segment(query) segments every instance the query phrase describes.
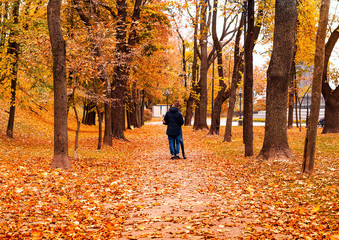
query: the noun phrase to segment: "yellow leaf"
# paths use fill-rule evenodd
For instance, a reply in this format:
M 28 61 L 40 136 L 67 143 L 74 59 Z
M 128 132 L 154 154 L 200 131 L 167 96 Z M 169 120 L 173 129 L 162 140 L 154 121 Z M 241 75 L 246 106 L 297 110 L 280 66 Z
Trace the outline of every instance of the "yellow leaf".
M 138 226 L 138 229 L 141 230 L 145 230 L 147 228 L 144 226 Z
M 312 214 L 318 212 L 320 209 L 320 205 L 318 205 L 312 210 Z

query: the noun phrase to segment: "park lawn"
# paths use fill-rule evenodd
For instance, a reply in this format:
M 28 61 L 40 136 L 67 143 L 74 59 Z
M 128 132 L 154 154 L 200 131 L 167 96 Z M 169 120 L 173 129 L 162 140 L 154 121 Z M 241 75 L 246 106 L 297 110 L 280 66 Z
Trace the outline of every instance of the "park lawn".
M 74 159 L 75 118 L 70 114 L 69 121 L 69 154 L 73 167 L 72 171 L 53 170 L 48 168 L 53 156 L 53 121 L 50 111 L 38 113 L 17 109 L 13 140 L 5 136 L 8 114 L 0 109 L 0 189 L 2 193 L 0 203 L 0 237 L 16 239 L 100 239 L 145 239 L 158 237 L 164 239 L 171 237 L 195 239 L 226 239 L 230 238 L 251 239 L 339 239 L 338 175 L 339 167 L 338 151 L 339 147 L 338 134 L 318 134 L 315 167 L 313 175 L 304 175 L 300 173 L 305 133 L 305 128 L 300 132 L 296 128 L 288 130 L 290 147 L 295 155 L 295 159 L 258 162 L 254 156 L 245 158 L 243 154 L 242 133 L 240 127 L 233 127 L 233 139 L 231 143 L 222 142 L 223 136 L 215 135 L 209 136 L 206 131 L 193 131 L 191 127 L 184 127 L 184 139 L 188 160 L 178 162 L 177 166 L 168 160 L 168 149 L 164 126 L 145 126 L 141 129 L 129 130 L 125 133 L 128 141 L 113 140 L 113 147 L 104 146 L 102 150 L 97 150 L 97 126 L 81 126 L 78 159 Z M 217 196 L 216 204 L 206 204 L 203 210 L 207 212 L 182 211 L 180 218 L 164 216 L 164 224 L 155 226 L 153 217 L 146 223 L 128 226 L 128 220 L 147 207 L 152 210 L 162 205 L 166 210 L 164 202 L 146 202 L 159 198 L 172 197 L 184 190 L 200 196 L 205 202 L 210 201 L 211 196 Z M 255 155 L 259 153 L 263 141 L 264 127 L 254 127 L 254 143 Z M 184 229 L 170 232 L 165 232 L 173 226 L 166 226 L 166 221 L 174 221 L 176 229 Z M 187 179 L 179 181 L 180 175 L 176 170 L 187 174 Z M 166 178 L 170 164 L 173 180 Z M 192 188 L 181 182 L 191 180 Z M 142 200 L 148 190 L 150 198 Z M 223 219 L 227 219 L 227 223 L 216 224 Z M 144 183 L 151 178 L 150 187 Z M 201 182 L 196 182 L 202 177 Z

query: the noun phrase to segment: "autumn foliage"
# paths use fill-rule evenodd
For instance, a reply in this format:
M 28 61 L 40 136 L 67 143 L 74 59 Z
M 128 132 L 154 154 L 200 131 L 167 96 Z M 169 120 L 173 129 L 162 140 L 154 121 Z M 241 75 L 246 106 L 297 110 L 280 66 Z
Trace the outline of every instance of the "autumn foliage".
M 222 142 L 222 137 L 218 135 L 209 136 L 205 131 L 194 131 L 189 127 L 184 127 L 184 138 L 187 160 L 170 160 L 167 139 L 164 125 L 147 125 L 140 129 L 128 130 L 126 135 L 130 141 L 113 140 L 113 148 L 105 147 L 100 151 L 96 151 L 97 139 L 97 126 L 82 126 L 80 133 L 78 159 L 73 159 L 74 130 L 76 126 L 73 115 L 69 114 L 70 155 L 73 168 L 71 171 L 54 170 L 49 167 L 53 154 L 53 121 L 50 108 L 48 111 L 35 109 L 39 115 L 28 110 L 19 110 L 16 126 L 17 133 L 14 139 L 7 138 L 2 130 L 0 136 L 0 189 L 2 193 L 0 203 L 0 239 L 148 239 L 152 238 L 167 239 L 174 238 L 197 239 L 338 239 L 339 234 L 338 215 L 339 210 L 338 201 L 338 138 L 335 134 L 318 135 L 317 161 L 314 174 L 310 176 L 301 175 L 300 170 L 305 131 L 300 132 L 296 129 L 289 130 L 290 148 L 296 156 L 295 160 L 258 162 L 253 158 L 244 158 L 242 152 L 243 147 L 241 128 L 233 127 L 233 143 Z M 257 155 L 263 142 L 264 127 L 255 127 L 254 151 Z M 0 113 L 0 129 L 4 129 L 7 113 L 1 108 Z

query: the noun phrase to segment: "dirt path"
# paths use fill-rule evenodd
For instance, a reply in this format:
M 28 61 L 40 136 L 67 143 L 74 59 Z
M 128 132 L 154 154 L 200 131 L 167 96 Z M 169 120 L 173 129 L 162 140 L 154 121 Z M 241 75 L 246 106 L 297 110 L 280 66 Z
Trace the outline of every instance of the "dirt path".
M 141 183 L 135 191 L 134 198 L 134 207 L 124 225 L 123 239 L 148 239 L 152 238 L 171 239 L 206 239 L 210 238 L 219 239 L 228 239 L 237 236 L 241 236 L 244 227 L 243 223 L 246 218 L 239 217 L 233 218 L 236 202 L 222 196 L 212 189 L 219 187 L 227 188 L 231 183 L 227 183 L 227 178 L 222 177 L 222 184 L 219 184 L 220 177 L 205 164 L 213 158 L 212 154 L 203 149 L 198 145 L 184 132 L 184 140 L 187 159 L 174 160 L 170 160 L 167 138 L 160 134 L 156 136 L 148 136 L 148 152 L 146 157 L 135 165 L 141 169 L 142 173 L 137 180 L 132 177 L 126 181 L 137 181 Z M 135 154 L 139 154 L 143 152 L 143 144 L 140 142 L 140 149 L 135 149 Z M 234 194 L 230 191 L 230 197 Z

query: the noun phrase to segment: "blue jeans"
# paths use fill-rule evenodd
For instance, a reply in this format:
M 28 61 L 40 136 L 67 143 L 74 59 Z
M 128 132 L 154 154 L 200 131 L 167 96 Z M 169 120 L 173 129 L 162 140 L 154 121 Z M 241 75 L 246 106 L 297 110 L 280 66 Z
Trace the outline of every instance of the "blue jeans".
M 180 150 L 180 142 L 179 144 L 180 139 L 180 135 L 176 136 L 168 135 L 169 145 L 171 155 L 178 155 Z
M 181 148 L 183 156 L 185 155 L 184 148 L 183 138 L 182 129 L 180 130 L 179 141 Z

